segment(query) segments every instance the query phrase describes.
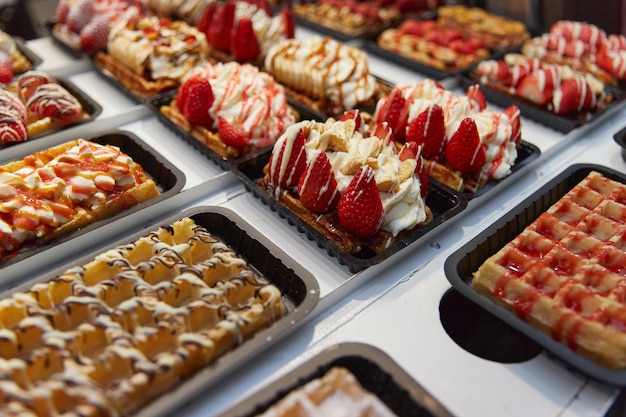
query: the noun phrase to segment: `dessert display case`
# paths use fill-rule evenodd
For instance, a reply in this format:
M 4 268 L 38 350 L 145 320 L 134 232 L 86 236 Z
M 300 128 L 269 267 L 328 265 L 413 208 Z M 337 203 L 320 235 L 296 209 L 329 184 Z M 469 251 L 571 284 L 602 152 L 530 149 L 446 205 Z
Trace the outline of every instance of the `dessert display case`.
M 149 103 L 138 103 L 101 76 L 89 57 L 70 54 L 48 37 L 24 42 L 41 60 L 37 68 L 68 80 L 89 95 L 102 108 L 95 119 L 0 151 L 0 162 L 7 162 L 34 151 L 80 137 L 91 138 L 125 131 L 165 159 L 181 179 L 163 198 L 78 235 L 6 267 L 0 273 L 0 291 L 42 280 L 51 270 L 74 264 L 120 241 L 125 236 L 135 236 L 188 212 L 203 218 L 207 206 L 213 212 L 232 216 L 252 241 L 261 242 L 263 251 L 245 245 L 236 250 L 255 260 L 276 259 L 280 275 L 285 268 L 306 279 L 305 312 L 292 304 L 292 315 L 271 331 L 213 368 L 159 398 L 138 415 L 152 415 L 176 408 L 177 416 L 250 415 L 281 392 L 334 361 L 361 368 L 360 360 L 379 366 L 361 377 L 366 379 L 381 371 L 407 390 L 410 398 L 434 415 L 477 416 L 608 416 L 612 407 L 619 407 L 623 380 L 579 371 L 546 347 L 491 314 L 478 309 L 451 283 L 444 267 L 449 258 L 490 228 L 493 224 L 575 164 L 595 164 L 624 174 L 626 166 L 620 147 L 626 118 L 626 105 L 619 100 L 586 122 L 565 130 L 547 123 L 539 123 L 521 112 L 522 138 L 529 150 L 513 174 L 476 198 L 461 197 L 464 209 L 442 207 L 443 222 L 379 260 L 353 268 L 328 255 L 328 247 L 310 239 L 269 207 L 231 167 L 221 165 L 165 124 Z M 409 84 L 428 76 L 371 54 L 368 58 L 371 73 L 393 84 Z M 453 76 L 438 81 L 446 88 L 462 96 L 466 86 Z M 296 38 L 307 39 L 320 34 L 309 28 L 296 26 Z M 488 101 L 487 105 L 498 109 L 501 104 Z M 145 167 L 158 169 L 160 160 Z

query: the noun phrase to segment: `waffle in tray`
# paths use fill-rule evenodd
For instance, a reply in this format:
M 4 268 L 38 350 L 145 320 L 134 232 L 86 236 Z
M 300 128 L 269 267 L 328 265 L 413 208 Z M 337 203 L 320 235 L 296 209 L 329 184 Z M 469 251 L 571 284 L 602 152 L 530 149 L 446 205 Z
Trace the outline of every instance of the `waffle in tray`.
M 593 171 L 535 220 L 518 236 L 485 261 L 473 275 L 472 285 L 474 289 L 515 312 L 526 321 L 544 331 L 576 352 L 610 369 L 626 368 L 626 342 L 623 276 L 626 269 L 626 229 L 624 225 L 626 218 L 626 185 L 607 178 L 599 173 Z
M 33 66 L 27 57 L 21 52 L 12 36 L 0 29 L 0 57 L 2 57 L 3 53 L 10 59 L 11 65 L 12 73 L 17 74 L 30 70 Z M 6 75 L 0 71 L 2 78 L 5 78 Z M 6 80 L 1 81 L 6 83 Z
M 281 317 L 284 308 L 280 290 L 260 277 L 224 243 L 189 218 L 185 217 L 132 242 L 106 251 L 91 260 L 20 292 L 9 295 L 0 302 L 0 314 L 4 335 L 0 342 L 3 359 L 0 363 L 1 413 L 17 409 L 27 410 L 38 415 L 58 415 L 73 412 L 91 416 L 130 416 L 157 397 L 171 390 L 253 334 Z
M 356 378 L 348 369 L 336 365 L 323 375 L 292 391 L 257 417 L 284 417 L 296 415 L 303 417 L 321 415 L 325 415 L 331 410 L 339 415 L 344 415 L 370 417 L 391 417 L 395 415 L 382 400 L 370 392 L 364 389 Z
M 160 193 L 154 181 L 146 175 L 142 167 L 117 148 L 99 144 L 82 139 L 77 139 L 30 155 L 20 160 L 10 162 L 0 167 L 2 174 L 0 181 L 3 191 L 0 202 L 0 260 L 5 260 L 13 256 L 26 246 L 31 248 L 99 220 L 110 217 L 123 210 L 155 197 Z
M 112 29 L 107 46 L 107 52 L 98 52 L 94 57 L 94 62 L 103 72 L 111 77 L 136 98 L 145 99 L 177 87 L 187 72 L 196 65 L 200 65 L 208 60 L 209 47 L 205 35 L 192 26 L 182 21 L 172 21 L 154 16 L 130 19 L 125 25 L 118 25 Z

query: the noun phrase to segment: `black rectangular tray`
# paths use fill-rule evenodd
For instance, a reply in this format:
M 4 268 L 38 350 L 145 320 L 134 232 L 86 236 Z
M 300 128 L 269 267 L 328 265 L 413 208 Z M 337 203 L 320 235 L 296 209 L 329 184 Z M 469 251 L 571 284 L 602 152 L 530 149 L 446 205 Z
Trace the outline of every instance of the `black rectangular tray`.
M 259 187 L 256 182 L 263 177 L 263 169 L 271 157 L 271 150 L 255 158 L 248 159 L 233 167 L 233 171 L 243 183 L 246 189 L 251 192 L 273 211 L 277 212 L 279 216 L 286 219 L 289 224 L 296 227 L 298 231 L 306 235 L 308 239 L 316 242 L 319 247 L 325 249 L 330 256 L 337 258 L 340 264 L 348 266 L 349 270 L 354 273 L 381 262 L 415 241 L 460 212 L 467 206 L 467 200 L 462 196 L 448 187 L 444 187 L 436 180 L 429 180 L 428 192 L 426 204 L 432 211 L 433 219 L 426 225 L 377 255 L 363 254 L 361 258 L 345 251 L 321 233 L 309 225 L 295 213 Z
M 0 295 L 0 299 L 15 292 L 27 290 L 36 282 L 45 282 L 60 274 L 75 265 L 82 265 L 94 259 L 97 255 L 115 247 L 133 242 L 164 225 L 169 225 L 184 217 L 189 217 L 231 248 L 256 272 L 278 287 L 287 309 L 286 314 L 267 328 L 260 330 L 253 336 L 222 356 L 216 361 L 181 383 L 178 387 L 162 395 L 138 411 L 138 416 L 164 416 L 175 415 L 177 410 L 185 403 L 196 397 L 210 385 L 217 383 L 227 375 L 233 372 L 298 327 L 309 314 L 313 311 L 319 300 L 319 286 L 313 275 L 306 272 L 297 273 L 274 254 L 260 241 L 250 236 L 246 230 L 250 228 L 245 222 L 233 212 L 225 208 L 217 207 L 194 207 L 146 228 L 81 258 Z
M 590 164 L 572 165 L 555 177 L 510 211 L 457 250 L 445 260 L 444 270 L 448 280 L 455 289 L 470 300 L 522 333 L 543 347 L 548 352 L 567 365 L 595 379 L 617 386 L 626 386 L 626 370 L 612 370 L 597 364 L 581 356 L 562 343 L 556 341 L 548 334 L 532 326 L 510 311 L 478 293 L 471 287 L 472 275 L 488 257 L 494 254 L 519 234 L 541 214 L 568 192 L 592 171 L 597 171 L 609 178 L 626 184 L 626 175 L 606 167 Z
M 221 414 L 217 417 L 252 417 L 263 412 L 294 390 L 317 378 L 321 377 L 332 368 L 337 366 L 345 368 L 353 374 L 364 389 L 375 395 L 398 416 L 409 417 L 452 417 L 451 413 L 423 387 L 417 382 L 398 364 L 380 349 L 367 344 L 352 342 L 346 342 L 329 347 L 282 377 L 274 383 L 256 392 L 232 408 Z
M 608 86 L 604 89 L 613 97 L 611 101 L 607 103 L 604 107 L 577 115 L 558 115 L 520 97 L 512 96 L 496 90 L 486 85 L 481 84 L 481 89 L 487 101 L 498 105 L 505 108 L 513 104 L 518 106 L 522 115 L 563 133 L 568 133 L 574 129 L 585 124 L 592 122 L 607 111 L 612 109 L 619 105 L 624 98 L 624 92 L 616 88 Z M 471 77 L 471 70 L 462 73 L 458 76 L 461 86 L 466 88 L 479 83 Z
M 26 245 L 12 257 L 0 262 L 0 269 L 20 262 L 37 253 L 61 244 L 85 233 L 107 225 L 115 220 L 123 217 L 175 195 L 183 188 L 186 180 L 183 172 L 131 132 L 117 130 L 99 134 L 87 139 L 98 144 L 115 146 L 128 155 L 143 167 L 148 176 L 154 180 L 161 194 L 154 198 L 132 207 L 107 219 L 98 220 L 81 229 L 75 230 L 43 244 L 33 247 Z
M 159 120 L 164 125 L 178 136 L 186 141 L 208 158 L 225 170 L 230 170 L 233 165 L 237 164 L 246 159 L 252 158 L 268 150 L 266 149 L 260 149 L 241 157 L 232 159 L 227 159 L 218 154 L 195 138 L 189 133 L 175 123 L 160 111 L 161 106 L 169 105 L 176 96 L 178 90 L 173 90 L 154 97 L 145 104 L 152 110 Z M 298 114 L 301 120 L 311 120 L 322 121 L 326 120 L 326 116 L 294 100 L 288 99 L 288 103 Z M 268 148 L 272 149 L 273 145 Z

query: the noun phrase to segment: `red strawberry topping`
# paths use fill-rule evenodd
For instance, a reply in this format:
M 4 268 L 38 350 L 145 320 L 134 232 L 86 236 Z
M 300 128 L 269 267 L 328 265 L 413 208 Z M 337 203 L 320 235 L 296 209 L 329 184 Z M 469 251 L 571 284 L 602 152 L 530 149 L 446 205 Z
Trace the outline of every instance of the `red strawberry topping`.
M 246 62 L 255 60 L 261 55 L 261 49 L 258 40 L 254 31 L 251 19 L 248 17 L 242 17 L 239 21 L 232 37 L 231 52 L 236 60 L 240 62 Z
M 67 17 L 69 13 L 70 8 L 69 4 L 69 0 L 60 0 L 56 8 L 55 12 L 55 16 L 56 22 L 62 24 L 66 23 Z
M 323 213 L 333 209 L 337 206 L 340 196 L 337 190 L 337 182 L 328 156 L 323 152 L 318 152 L 308 164 L 305 172 L 300 178 L 298 186 L 298 192 L 300 200 L 305 207 L 317 213 Z
M 414 142 L 423 145 L 422 153 L 426 157 L 433 157 L 439 155 L 443 149 L 445 136 L 445 127 L 443 110 L 441 106 L 433 104 L 419 114 L 418 117 L 412 120 L 409 125 L 406 140 L 408 142 Z
M 88 53 L 97 51 L 99 50 L 106 49 L 109 31 L 109 19 L 104 15 L 98 15 L 87 24 L 80 33 L 80 37 L 82 50 Z
M 303 130 L 299 129 L 295 134 L 288 130 L 277 153 L 273 152 L 269 162 L 270 170 L 270 180 L 272 184 L 282 189 L 289 189 L 297 187 L 300 179 L 306 169 L 307 162 L 305 144 L 305 138 Z
M 359 169 L 341 197 L 338 204 L 338 216 L 340 224 L 349 232 L 361 237 L 370 237 L 377 233 L 380 227 L 384 214 L 384 210 L 374 177 L 374 172 L 371 167 L 364 165 Z
M 354 121 L 355 119 L 355 127 L 356 131 L 361 131 L 361 127 L 363 126 L 362 119 L 361 117 L 358 109 L 350 109 L 352 110 L 348 110 L 341 116 L 340 121 L 344 121 L 353 119 Z
M 0 83 L 11 83 L 14 77 L 13 68 L 13 62 L 10 56 L 4 51 L 0 51 Z
M 208 33 L 212 24 L 214 16 L 216 12 L 218 3 L 216 2 L 211 2 L 204 10 L 196 23 L 196 27 L 208 37 Z
M 507 115 L 510 119 L 511 131 L 510 141 L 514 142 L 518 147 L 521 141 L 521 129 L 520 112 L 519 108 L 515 105 L 511 105 L 502 112 Z
M 516 90 L 518 95 L 538 105 L 546 105 L 552 98 L 555 86 L 558 82 L 556 71 L 541 69 L 537 69 L 532 73 L 523 78 L 518 85 Z
M 457 130 L 452 136 L 446 145 L 445 156 L 448 163 L 455 169 L 465 173 L 478 172 L 486 162 L 486 156 L 478 134 L 478 131 L 474 120 L 468 117 L 463 120 Z
M 420 180 L 420 193 L 423 199 L 426 197 L 428 189 L 428 175 L 425 168 L 424 161 L 422 157 L 422 151 L 423 147 L 415 142 L 408 142 L 403 145 L 400 151 L 399 155 L 399 159 L 403 161 L 407 159 L 416 159 L 416 164 L 415 173 Z
M 207 128 L 211 128 L 214 122 L 209 114 L 209 110 L 214 102 L 214 95 L 209 81 L 199 76 L 194 76 L 184 82 L 179 90 L 179 94 L 177 98 L 177 106 L 187 120 L 192 124 L 199 125 Z
M 390 142 L 394 142 L 395 138 L 392 130 L 386 122 L 381 123 L 383 124 L 378 124 L 372 135 L 377 137 L 383 140 L 383 143 L 387 144 Z
M 69 30 L 78 33 L 82 30 L 93 17 L 95 12 L 93 6 L 93 2 L 90 0 L 79 0 L 75 5 L 71 7 L 67 15 L 66 23 Z
M 597 99 L 589 84 L 581 77 L 566 79 L 561 83 L 560 90 L 555 92 L 553 99 L 554 111 L 557 114 L 568 114 L 585 110 L 594 107 Z
M 479 105 L 479 110 L 484 110 L 486 107 L 486 100 L 483 93 L 480 89 L 479 85 L 476 84 L 471 86 L 467 89 L 466 96 L 471 99 Z
M 280 18 L 283 24 L 284 28 L 284 33 L 287 38 L 295 38 L 295 20 L 289 8 L 283 8 L 280 13 Z
M 219 5 L 218 5 L 208 30 L 206 34 L 208 42 L 218 49 L 226 52 L 230 51 L 233 28 L 235 16 L 235 11 L 236 5 L 234 1 L 228 1 Z
M 220 116 L 218 123 L 218 133 L 222 142 L 229 146 L 237 148 L 242 148 L 246 146 L 248 142 L 248 138 L 239 130 L 232 124 L 225 119 Z
M 376 117 L 376 121 L 379 125 L 386 121 L 390 128 L 395 132 L 399 131 L 399 128 L 402 123 L 401 118 L 404 112 L 406 101 L 400 88 L 394 87 L 391 92 L 378 110 Z

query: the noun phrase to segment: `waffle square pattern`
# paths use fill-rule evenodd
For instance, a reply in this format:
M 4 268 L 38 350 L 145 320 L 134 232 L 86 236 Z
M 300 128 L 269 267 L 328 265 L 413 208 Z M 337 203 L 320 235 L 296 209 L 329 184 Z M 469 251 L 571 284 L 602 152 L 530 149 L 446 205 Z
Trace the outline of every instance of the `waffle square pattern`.
M 0 300 L 0 415 L 49 416 L 65 415 L 88 416 L 130 415 L 156 397 L 170 390 L 281 316 L 285 312 L 280 290 L 255 273 L 225 244 L 189 218 L 185 218 L 163 227 L 129 244 L 108 250 L 82 266 L 75 266 L 45 282 L 33 284 L 28 291 L 15 292 Z
M 473 275 L 472 287 L 479 292 L 514 310 L 519 317 L 536 326 L 578 353 L 608 368 L 617 369 L 626 367 L 626 186 L 603 176 L 597 172 L 592 172 L 578 184 L 535 220 L 518 236 L 485 261 Z

